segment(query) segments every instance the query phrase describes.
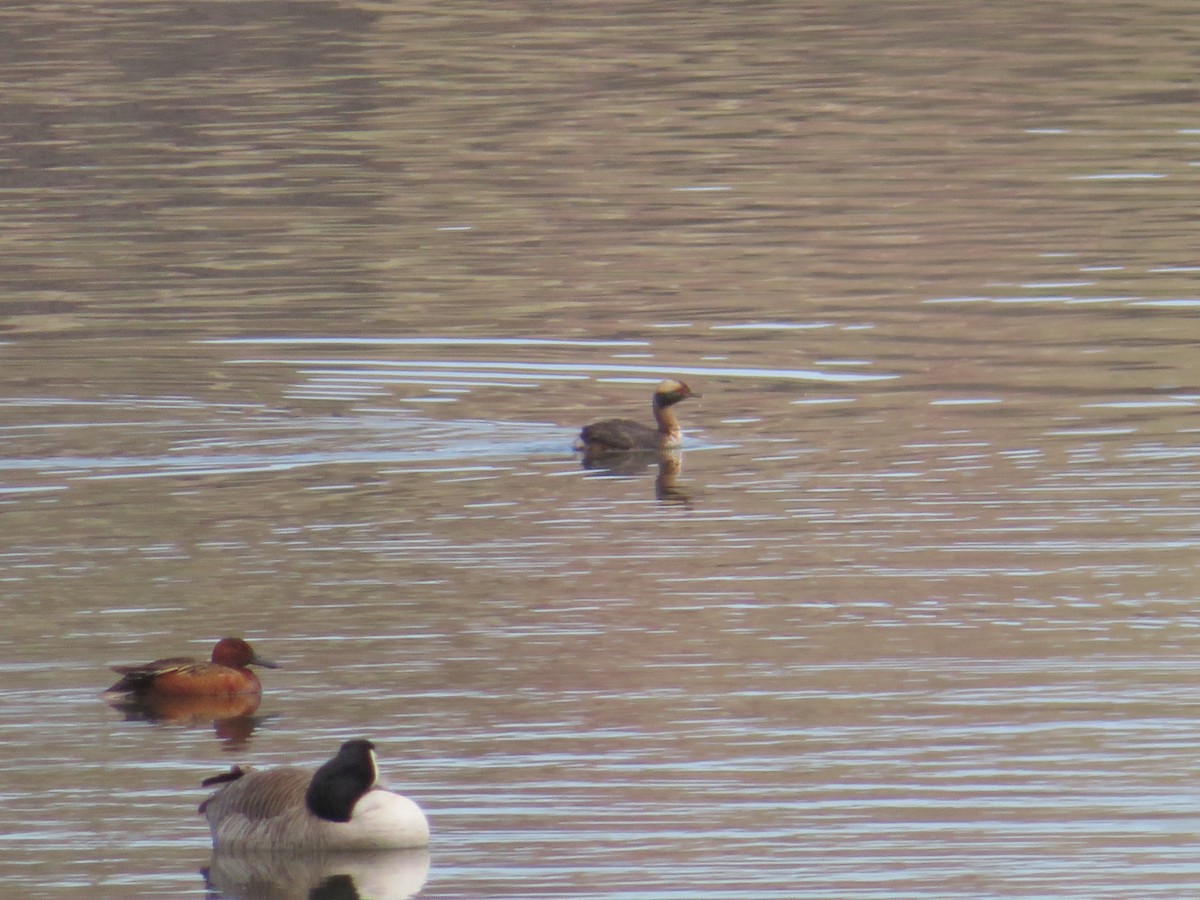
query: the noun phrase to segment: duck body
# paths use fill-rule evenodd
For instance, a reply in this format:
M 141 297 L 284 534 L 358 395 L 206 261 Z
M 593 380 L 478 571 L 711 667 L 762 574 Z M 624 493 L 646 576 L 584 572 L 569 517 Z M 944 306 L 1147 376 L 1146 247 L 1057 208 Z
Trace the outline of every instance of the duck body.
M 221 785 L 199 807 L 209 823 L 214 848 L 223 850 L 284 851 L 314 851 L 381 850 L 423 847 L 429 844 L 429 827 L 423 812 L 414 801 L 380 786 L 373 743 L 360 739 L 344 742 L 337 755 L 315 770 L 290 766 L 258 771 L 235 767 L 228 773 L 206 780 L 203 785 Z
M 641 422 L 623 418 L 605 419 L 583 426 L 574 448 L 590 455 L 668 450 L 679 447 L 682 442 L 682 432 L 672 407 L 688 397 L 700 397 L 683 382 L 670 379 L 663 381 L 655 388 L 651 405 L 657 427 L 651 427 Z
M 111 668 L 123 677 L 105 692 L 109 696 L 126 695 L 136 697 L 162 696 L 194 697 L 231 696 L 246 694 L 260 694 L 262 689 L 259 679 L 247 666 L 254 665 L 278 669 L 277 664 L 261 657 L 243 639 L 226 637 L 215 645 L 209 662 L 186 657 L 163 658 L 145 664 L 116 666 Z

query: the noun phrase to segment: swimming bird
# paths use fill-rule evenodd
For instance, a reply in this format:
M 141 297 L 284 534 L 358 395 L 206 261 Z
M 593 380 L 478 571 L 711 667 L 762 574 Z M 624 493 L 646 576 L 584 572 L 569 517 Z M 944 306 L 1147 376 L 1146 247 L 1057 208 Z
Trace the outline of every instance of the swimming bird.
M 637 421 L 619 418 L 601 420 L 584 426 L 573 448 L 591 455 L 637 451 L 665 450 L 679 447 L 682 441 L 682 433 L 672 407 L 686 398 L 703 396 L 692 391 L 686 383 L 668 378 L 657 385 L 652 397 L 652 408 L 657 427 L 652 427 Z
M 186 657 L 165 658 L 138 665 L 112 666 L 113 670 L 123 677 L 106 691 L 106 696 L 126 694 L 141 697 L 156 695 L 185 696 L 224 696 L 261 693 L 261 684 L 257 676 L 247 668 L 249 664 L 278 669 L 277 664 L 258 655 L 245 640 L 227 636 L 216 643 L 208 662 Z
M 429 828 L 424 813 L 414 801 L 380 786 L 374 743 L 363 738 L 344 742 L 335 756 L 315 770 L 289 766 L 260 771 L 234 766 L 229 772 L 204 780 L 202 786 L 221 785 L 199 806 L 210 826 L 214 848 L 266 850 L 378 850 L 423 847 L 429 843 Z

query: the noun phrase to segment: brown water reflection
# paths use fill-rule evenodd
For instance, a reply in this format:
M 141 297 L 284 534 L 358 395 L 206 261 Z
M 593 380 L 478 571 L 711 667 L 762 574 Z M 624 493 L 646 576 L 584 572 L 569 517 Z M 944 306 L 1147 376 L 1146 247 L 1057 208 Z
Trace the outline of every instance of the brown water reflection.
M 1197 580 L 1200 486 L 1193 181 L 1197 178 L 1192 9 L 1179 2 L 976 5 L 962 2 L 486 5 L 231 2 L 11 6 L 5 10 L 3 204 L 0 208 L 0 515 L 0 650 L 0 880 L 25 896 L 204 896 L 209 852 L 198 780 L 232 761 L 313 763 L 346 736 L 373 736 L 395 785 L 428 809 L 435 845 L 411 888 L 426 897 L 1173 897 L 1196 893 Z M 199 651 L 230 632 L 268 641 L 286 665 L 235 737 L 202 721 L 128 721 L 100 701 L 109 663 L 151 645 Z M 653 383 L 682 376 L 706 396 L 686 410 L 683 454 L 632 472 L 584 469 L 569 447 L 582 422 L 642 405 Z M 237 896 L 239 879 L 212 863 L 213 891 Z M 270 888 L 303 894 L 320 870 L 293 882 L 269 874 Z
M 227 751 L 247 751 L 252 735 L 263 719 L 253 715 L 261 703 L 261 695 L 241 695 L 229 697 L 178 697 L 158 695 L 141 696 L 121 695 L 103 697 L 109 705 L 124 715 L 127 721 L 139 721 L 186 726 L 210 727 Z

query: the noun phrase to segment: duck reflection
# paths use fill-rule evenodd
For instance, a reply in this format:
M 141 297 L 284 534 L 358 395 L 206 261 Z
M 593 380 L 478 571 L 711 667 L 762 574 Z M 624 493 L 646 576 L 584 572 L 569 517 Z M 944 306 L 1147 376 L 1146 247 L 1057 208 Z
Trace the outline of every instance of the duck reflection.
M 222 743 L 222 750 L 237 751 L 245 748 L 255 730 L 265 717 L 254 715 L 261 702 L 261 694 L 248 694 L 223 697 L 215 696 L 185 696 L 104 694 L 104 698 L 109 705 L 123 714 L 126 721 L 143 721 L 186 726 L 203 726 L 212 725 L 216 736 Z
M 208 867 L 202 870 L 209 898 L 227 898 L 231 900 L 402 900 L 413 897 L 422 889 L 428 876 L 430 857 L 426 849 L 392 851 L 326 854 L 294 854 L 272 853 L 239 854 L 214 852 Z
M 655 496 L 659 501 L 677 503 L 692 507 L 692 495 L 678 484 L 678 477 L 682 468 L 682 453 L 676 450 L 603 452 L 591 451 L 584 453 L 581 464 L 584 469 L 594 472 L 596 476 L 630 477 L 640 475 L 653 465 L 657 467 L 655 482 Z

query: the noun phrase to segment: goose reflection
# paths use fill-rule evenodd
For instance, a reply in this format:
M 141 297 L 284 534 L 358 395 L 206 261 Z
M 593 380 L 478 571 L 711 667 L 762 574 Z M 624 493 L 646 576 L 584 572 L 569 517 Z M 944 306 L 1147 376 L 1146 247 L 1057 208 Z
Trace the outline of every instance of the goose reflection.
M 656 467 L 655 496 L 661 502 L 678 503 L 691 507 L 692 499 L 691 493 L 679 485 L 678 480 L 682 467 L 682 453 L 678 450 L 652 450 L 646 451 L 611 453 L 585 452 L 581 462 L 582 467 L 598 477 L 634 477 L 642 474 L 652 467 Z
M 108 695 L 103 697 L 111 707 L 123 714 L 126 721 L 140 721 L 182 726 L 212 726 L 216 736 L 222 743 L 224 751 L 244 750 L 256 729 L 266 717 L 254 715 L 261 702 L 261 694 L 226 696 Z
M 215 851 L 208 866 L 201 871 L 211 897 L 233 900 L 401 900 L 415 896 L 424 886 L 430 866 L 429 852 L 425 849 L 376 852 L 347 852 L 332 854 L 257 853 L 243 854 Z

